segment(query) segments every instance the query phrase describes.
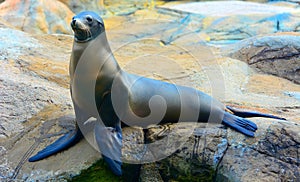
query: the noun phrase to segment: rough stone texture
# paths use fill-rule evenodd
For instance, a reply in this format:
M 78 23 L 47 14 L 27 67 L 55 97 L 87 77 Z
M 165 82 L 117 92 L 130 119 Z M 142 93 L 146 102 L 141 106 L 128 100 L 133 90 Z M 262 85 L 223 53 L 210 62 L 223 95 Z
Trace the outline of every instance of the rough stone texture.
M 7 0 L 0 4 L 0 16 L 5 20 L 15 27 L 22 30 L 26 32 L 35 33 L 55 33 L 72 34 L 69 24 L 72 17 L 79 12 L 88 10 L 97 12 L 99 14 L 104 17 L 108 17 L 113 15 L 122 16 L 133 14 L 137 11 L 141 9 L 148 8 L 154 8 L 154 6 L 158 4 L 164 3 L 160 1 L 152 2 L 148 2 L 147 0 L 139 1 L 135 0 L 125 1 L 118 1 L 96 0 L 89 1 L 83 0 L 54 0 L 50 1 L 42 0 L 28 0 L 24 1 L 20 0 Z
M 141 147 L 144 142 L 144 134 L 142 128 L 138 128 L 136 127 L 134 128 L 128 127 L 122 129 L 123 135 L 123 145 L 122 152 L 123 154 L 122 159 L 125 163 L 134 164 L 139 164 L 140 161 L 139 160 L 143 151 L 143 148 Z
M 87 167 L 95 161 L 99 156 L 86 142 L 82 142 L 70 150 L 70 155 L 59 156 L 35 163 L 28 163 L 26 159 L 61 135 L 74 127 L 74 119 L 69 92 L 67 84 L 60 80 L 68 80 L 67 71 L 70 45 L 72 41 L 72 37 L 40 35 L 35 37 L 23 32 L 5 27 L 0 29 L 1 49 L 0 57 L 1 63 L 1 101 L 0 105 L 1 111 L 0 134 L 1 157 L 0 174 L 0 180 L 16 179 L 21 180 L 31 180 L 38 179 L 42 180 L 51 179 L 69 178 L 77 174 L 83 169 Z M 85 154 L 82 156 L 80 150 Z
M 57 0 L 50 1 L 44 0 L 25 0 L 27 1 L 19 0 L 7 0 L 0 4 L 0 16 L 12 25 L 24 31 L 34 33 L 58 33 L 71 34 L 72 32 L 69 23 L 73 16 L 73 12 L 69 10 L 67 6 Z
M 284 7 L 296 8 L 299 7 L 299 3 L 295 1 L 299 1 L 297 0 L 296 0 L 293 2 L 292 2 L 293 0 L 291 1 L 270 1 L 267 3 L 275 6 Z
M 299 4 L 300 1 L 298 0 L 283 0 L 283 2 L 286 2 Z M 271 2 L 272 2 L 272 1 L 271 0 Z M 276 2 L 276 1 L 275 0 L 275 2 Z
M 141 0 L 128 0 L 124 1 L 110 0 L 90 0 L 88 4 L 85 0 L 58 0 L 65 4 L 75 13 L 79 13 L 80 11 L 89 10 L 94 11 L 104 16 L 116 15 L 119 16 L 129 15 L 135 13 L 137 10 L 142 9 L 149 7 L 155 7 L 153 6 L 159 4 L 164 3 L 159 0 L 154 2 L 155 1 Z
M 105 18 L 113 16 L 129 16 L 138 14 L 140 10 L 147 9 L 154 9 L 158 6 L 158 10 L 162 15 L 171 14 L 175 16 L 187 16 L 184 23 L 186 27 L 190 28 L 197 32 L 201 31 L 200 36 L 204 36 L 204 40 L 214 44 L 231 43 L 243 39 L 262 34 L 278 32 L 279 31 L 299 31 L 299 21 L 298 10 L 296 6 L 281 5 L 273 3 L 267 4 L 237 1 L 205 2 L 190 3 L 182 2 L 178 5 L 178 2 L 174 3 L 167 3 L 163 1 L 149 1 L 145 0 L 141 1 L 132 0 L 128 1 L 107 1 L 93 0 L 88 3 L 84 0 L 79 1 L 55 0 L 50 2 L 38 1 L 32 1 L 8 0 L 0 4 L 0 15 L 6 20 L 16 27 L 28 32 L 43 33 L 62 33 L 71 34 L 69 23 L 72 16 L 80 11 L 89 10 L 97 12 Z
M 277 6 L 270 4 L 266 4 L 241 1 L 215 1 L 210 2 L 199 2 L 178 4 L 168 3 L 158 8 L 161 8 L 170 11 L 175 11 L 179 13 L 192 13 L 193 16 L 199 15 L 202 19 L 197 23 L 202 32 L 206 34 L 207 36 L 206 40 L 211 43 L 224 44 L 232 43 L 247 38 L 258 35 L 277 32 L 280 31 L 298 31 L 299 23 L 298 9 L 295 7 L 289 7 Z
M 82 11 L 83 11 L 87 10 L 94 11 L 102 15 L 103 14 L 104 14 L 106 10 L 102 7 L 104 7 L 103 3 L 105 2 L 102 0 L 90 0 L 87 4 L 87 1 L 85 0 L 58 0 L 61 2 L 66 5 L 66 6 L 70 8 L 70 10 L 76 14 Z
M 6 74 L 1 74 L 0 78 L 1 82 L 1 101 L 0 105 L 1 109 L 1 124 L 4 129 L 1 132 L 0 137 L 10 137 L 14 132 L 18 132 L 23 128 L 22 123 L 36 114 L 44 107 L 49 104 L 61 104 L 70 107 L 71 103 L 69 100 L 70 96 L 68 91 L 57 84 L 53 82 L 47 82 L 45 77 L 39 76 L 35 73 L 41 72 L 53 75 L 56 72 L 51 72 L 51 69 L 44 69 L 52 64 L 46 62 L 50 62 L 47 56 L 53 60 L 58 57 L 48 51 L 48 56 L 46 52 L 43 45 L 36 39 L 21 31 L 5 28 L 1 28 L 0 32 L 1 46 L 0 56 L 1 62 L 1 72 Z M 64 69 L 67 70 L 67 60 L 65 63 L 65 68 L 61 65 L 59 69 L 54 70 Z M 34 64 L 37 72 L 34 72 L 32 66 L 34 62 L 38 62 L 38 64 Z M 39 60 L 43 60 L 43 62 L 39 62 Z M 46 78 L 51 80 L 51 77 Z M 36 66 L 41 65 L 40 68 Z M 57 80 L 60 80 L 60 76 Z
M 70 179 L 71 177 L 79 174 L 81 170 L 88 167 L 100 157 L 99 153 L 92 148 L 87 142 L 83 140 L 77 145 L 66 151 L 55 156 L 38 162 L 30 163 L 27 161 L 29 157 L 51 143 L 60 136 L 65 133 L 74 128 L 74 116 L 70 114 L 72 110 L 55 106 L 47 106 L 24 124 L 26 127 L 21 132 L 17 132 L 10 138 L 1 142 L 1 146 L 5 149 L 4 158 L 7 161 L 1 166 L 0 173 L 1 180 L 28 180 L 26 181 L 39 180 L 45 181 L 47 180 Z
M 260 37 L 255 37 L 248 39 L 242 41 L 234 45 L 229 46 L 224 50 L 229 56 L 243 61 L 247 63 L 252 67 L 264 73 L 266 73 L 279 76 L 280 77 L 286 78 L 299 84 L 300 82 L 300 43 L 300 34 L 282 34 L 281 33 L 272 35 Z
M 260 128 L 255 138 L 248 138 L 230 129 L 226 131 L 223 127 L 219 127 L 215 125 L 201 125 L 196 127 L 182 147 L 179 147 L 174 154 L 158 162 L 154 171 L 158 169 L 164 180 L 179 180 L 184 181 L 196 179 L 201 181 L 211 181 L 214 179 L 218 181 L 275 181 L 279 180 L 284 181 L 297 181 L 300 176 L 300 172 L 299 168 L 300 160 L 299 152 L 300 148 L 300 126 L 296 124 L 284 122 L 273 122 L 267 121 L 269 124 L 260 124 L 260 122 L 266 122 L 265 119 L 255 119 Z M 172 125 L 166 130 L 151 129 L 151 134 L 150 138 L 157 137 L 162 138 L 168 136 L 170 132 L 179 128 L 179 132 L 186 129 L 186 124 L 176 128 L 176 125 Z M 168 141 L 168 143 L 175 144 L 178 140 L 173 141 Z
M 155 163 L 151 163 L 149 164 L 144 164 L 142 167 L 140 175 L 140 181 L 143 182 L 163 182 L 163 180 L 160 174 L 156 164 Z
M 224 17 L 234 15 L 242 15 L 265 14 L 277 14 L 290 12 L 295 11 L 295 9 L 284 7 L 280 7 L 259 3 L 254 2 L 232 1 L 225 1 L 221 2 L 215 1 L 211 1 L 209 2 L 199 2 L 185 3 L 177 5 L 164 5 L 161 7 L 169 8 L 173 10 L 183 11 L 196 14 L 200 14 L 206 16 L 210 16 L 212 17 L 217 16 Z
M 236 140 L 236 136 L 231 136 L 230 139 L 234 139 L 227 151 L 220 164 L 217 179 L 221 180 L 238 181 L 252 181 L 257 178 L 260 181 L 275 181 L 279 180 L 284 181 L 298 181 L 300 172 L 299 167 L 300 160 L 299 153 L 300 146 L 299 139 L 299 125 L 291 123 L 280 122 L 278 123 L 272 123 L 266 128 L 262 128 L 267 125 L 259 125 L 261 129 L 255 139 L 256 140 L 247 139 L 249 140 Z M 239 167 L 235 167 L 236 164 L 240 164 Z
M 167 145 L 163 151 L 171 156 L 157 162 L 158 166 L 158 169 L 162 175 L 164 181 L 172 179 L 176 180 L 177 179 L 184 181 L 188 179 L 206 179 L 207 181 L 211 181 L 215 170 L 217 169 L 218 165 L 227 149 L 228 145 L 226 137 L 226 130 L 216 127 L 212 127 L 213 125 L 185 123 L 179 123 L 181 124 L 167 125 L 157 128 L 150 128 L 149 135 L 145 136 L 152 142 L 156 142 L 159 140 L 166 139 L 163 144 Z M 153 156 L 161 149 L 165 147 L 158 145 L 157 150 L 152 150 Z M 178 136 L 174 138 L 172 133 L 174 133 Z

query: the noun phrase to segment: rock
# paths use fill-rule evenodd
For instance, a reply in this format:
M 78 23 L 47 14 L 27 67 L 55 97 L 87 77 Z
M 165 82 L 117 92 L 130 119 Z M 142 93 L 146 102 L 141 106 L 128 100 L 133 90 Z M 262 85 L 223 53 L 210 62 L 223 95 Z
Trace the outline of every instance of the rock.
M 292 3 L 299 4 L 300 1 L 298 0 L 284 0 L 281 2 L 286 2 L 290 3 L 294 4 Z M 270 2 L 272 2 L 271 0 Z M 276 1 L 275 0 L 275 2 L 276 2 Z
M 144 164 L 142 167 L 140 177 L 140 181 L 143 182 L 163 182 L 163 181 L 155 163 L 151 163 L 149 164 Z
M 0 27 L 2 28 L 6 28 L 17 29 L 14 27 L 10 24 L 4 20 L 2 20 L 4 19 L 0 17 Z
M 62 179 L 68 179 L 72 176 L 79 174 L 82 169 L 86 168 L 94 162 L 100 156 L 86 142 L 82 142 L 76 147 L 71 149 L 70 155 L 47 159 L 36 163 L 30 163 L 27 161 L 30 156 L 61 135 L 74 127 L 74 117 L 70 98 L 69 89 L 60 81 L 54 82 L 53 75 L 59 80 L 65 79 L 68 80 L 67 72 L 68 59 L 71 43 L 72 37 L 69 42 L 65 36 L 61 36 L 35 35 L 35 37 L 23 32 L 17 30 L 6 28 L 0 28 L 1 39 L 1 52 L 0 54 L 1 64 L 0 68 L 2 73 L 0 77 L 1 85 L 1 90 L 0 94 L 3 99 L 0 104 L 1 110 L 0 135 L 1 156 L 0 177 L 0 181 L 19 180 L 41 180 Z M 69 160 L 72 155 L 75 159 Z M 84 152 L 83 156 L 78 150 Z
M 169 5 L 167 4 L 162 6 L 162 7 L 174 10 L 192 13 L 196 14 L 200 14 L 204 16 L 219 17 L 225 17 L 235 15 L 242 15 L 265 14 L 275 14 L 286 13 L 291 12 L 296 10 L 292 8 L 280 7 L 265 4 L 261 3 L 250 2 L 236 1 L 226 1 L 220 2 L 216 1 L 212 1 L 210 2 L 198 2 L 186 3 L 175 5 Z
M 191 180 L 210 181 L 214 180 L 219 181 L 260 181 L 262 180 L 275 181 L 279 179 L 285 181 L 294 181 L 299 179 L 299 167 L 300 159 L 298 155 L 300 147 L 300 126 L 296 124 L 284 122 L 276 122 L 272 124 L 259 124 L 267 119 L 256 119 L 259 126 L 259 130 L 255 138 L 249 138 L 237 133 L 230 129 L 225 130 L 224 128 L 217 125 L 200 125 L 195 127 L 194 131 L 183 145 L 178 148 L 175 153 L 160 161 L 156 162 L 160 173 L 164 181 L 175 180 L 184 181 Z M 170 131 L 181 132 L 185 129 L 186 125 L 172 125 L 166 130 L 152 130 L 151 138 L 158 135 L 160 139 L 169 136 Z M 175 144 L 179 140 L 168 140 L 167 144 Z
M 139 164 L 139 160 L 143 151 L 142 145 L 144 142 L 144 134 L 142 128 L 132 127 L 127 127 L 122 129 L 123 135 L 123 148 L 122 150 L 123 156 L 122 160 L 126 163 L 132 164 L 131 163 L 135 164 Z
M 32 163 L 27 162 L 28 158 L 43 148 L 51 143 L 60 136 L 70 130 L 74 129 L 75 124 L 71 100 L 68 87 L 69 83 L 68 66 L 72 42 L 73 37 L 61 35 L 30 35 L 21 31 L 12 29 L 6 27 L 0 28 L 1 50 L 0 56 L 2 63 L 0 68 L 2 73 L 0 77 L 1 85 L 1 89 L 0 94 L 3 99 L 0 104 L 1 110 L 0 135 L 0 154 L 1 152 L 0 180 L 22 180 L 26 181 L 39 180 L 43 181 L 50 180 L 67 180 L 80 173 L 80 171 L 89 167 L 100 158 L 100 154 L 95 150 L 84 140 L 75 146 L 66 151 L 44 160 Z M 135 143 L 142 143 L 144 140 L 141 130 L 131 128 L 123 129 L 124 145 L 124 161 L 132 161 L 136 159 L 137 151 L 132 148 Z
M 135 1 L 131 0 L 127 1 L 113 1 L 93 0 L 89 1 L 89 3 L 86 3 L 86 0 L 82 0 L 78 1 L 74 0 L 59 0 L 67 6 L 76 14 L 82 11 L 94 11 L 104 17 L 106 16 L 113 15 L 121 16 L 133 14 L 135 12 L 139 9 L 143 9 L 146 4 L 143 2 Z
M 1 45 L 1 59 L 5 60 L 8 67 L 10 64 L 10 67 L 14 66 L 18 67 L 31 74 L 37 74 L 45 79 L 55 82 L 60 85 L 67 88 L 69 87 L 68 67 L 71 48 L 72 38 L 71 36 L 57 35 L 52 36 L 46 35 L 39 35 L 31 36 L 21 31 L 6 28 L 2 28 L 0 32 L 2 44 Z
M 46 107 L 33 117 L 25 122 L 26 127 L 21 132 L 17 133 L 8 139 L 0 143 L 1 146 L 5 148 L 4 160 L 5 158 L 7 160 L 4 166 L 2 164 L 0 171 L 1 175 L 0 179 L 9 181 L 10 180 L 35 181 L 37 180 L 41 181 L 52 180 L 66 180 L 71 178 L 71 177 L 79 174 L 81 170 L 88 167 L 100 157 L 99 153 L 92 148 L 87 142 L 83 140 L 75 146 L 66 151 L 66 153 L 61 153 L 55 156 L 38 162 L 30 163 L 28 162 L 28 158 L 43 148 L 51 143 L 60 136 L 65 133 L 74 128 L 74 116 L 71 114 L 72 110 L 59 106 L 60 107 L 52 106 Z
M 299 126 L 291 123 L 280 122 L 278 123 L 272 124 L 265 128 L 261 125 L 260 126 L 264 133 L 257 135 L 255 141 L 247 140 L 241 141 L 240 140 L 233 142 L 226 152 L 221 163 L 220 162 L 217 179 L 222 181 L 226 180 L 233 181 L 252 181 L 256 179 L 262 181 L 275 181 L 279 179 L 283 181 L 296 181 L 299 177 L 299 170 L 298 166 L 300 162 L 300 158 L 297 154 L 300 148 L 299 137 L 300 132 Z M 247 141 L 248 144 L 244 143 Z M 253 143 L 249 145 L 250 142 Z
M 155 5 L 160 5 L 164 3 L 164 1 L 160 1 L 160 0 L 154 2 L 154 1 L 149 2 L 144 0 L 142 1 L 133 0 L 121 1 L 112 0 L 108 1 L 102 0 L 93 0 L 88 2 L 88 3 L 84 0 L 58 0 L 60 1 L 68 6 L 73 12 L 77 14 L 77 13 L 88 10 L 90 11 L 94 11 L 98 13 L 103 17 L 116 16 L 125 16 L 133 14 L 137 11 L 142 9 L 149 8 L 154 8 Z
M 234 45 L 229 46 L 224 49 L 225 54 L 229 55 L 229 56 L 243 61 L 247 63 L 252 67 L 261 72 L 270 74 L 285 78 L 299 84 L 300 82 L 300 64 L 299 60 L 300 56 L 300 46 L 299 42 L 300 40 L 300 36 L 297 34 L 290 33 L 292 34 L 276 34 L 264 36 L 260 36 L 247 39 L 240 42 Z
M 25 123 L 29 126 L 15 137 L 11 138 L 4 143 L 0 143 L 2 150 L 0 150 L 5 161 L 0 169 L 1 174 L 0 179 L 7 180 L 38 181 L 44 181 L 53 180 L 66 181 L 71 179 L 75 176 L 79 175 L 81 171 L 89 167 L 94 163 L 101 158 L 100 153 L 96 150 L 85 140 L 83 140 L 69 149 L 43 160 L 33 163 L 27 162 L 28 158 L 48 145 L 67 132 L 75 127 L 74 115 L 69 113 L 73 110 L 57 108 L 49 107 L 40 112 L 29 121 Z M 126 154 L 130 154 L 130 158 L 124 156 L 126 162 L 134 158 L 136 150 L 132 150 L 130 144 L 134 144 L 139 138 L 141 134 L 138 130 L 131 133 L 132 129 L 123 129 L 124 143 L 124 151 Z M 108 174 L 109 177 L 112 174 Z
M 297 8 L 299 5 L 299 3 L 295 1 L 299 1 L 297 0 L 293 1 L 295 2 L 289 1 L 270 1 L 267 3 L 275 6 L 284 7 Z
M 214 172 L 226 151 L 228 146 L 228 142 L 225 136 L 226 134 L 226 130 L 218 128 L 213 125 L 185 123 L 179 123 L 181 124 L 164 125 L 164 127 L 156 128 L 150 128 L 149 135 L 146 137 L 153 143 L 157 143 L 158 140 L 165 140 L 162 144 L 166 146 L 164 151 L 161 146 L 158 146 L 156 150 L 152 150 L 153 155 L 161 150 L 170 156 L 159 161 L 157 161 L 159 171 L 164 181 L 172 180 L 178 180 L 183 181 L 195 179 L 200 180 L 205 180 L 209 181 L 213 180 Z M 172 152 L 167 151 L 172 149 Z M 178 135 L 175 138 L 174 135 Z
M 0 4 L 0 16 L 12 25 L 26 32 L 37 33 L 56 33 L 71 34 L 72 32 L 69 24 L 74 14 L 70 11 L 68 7 L 62 3 L 56 0 L 50 1 L 38 0 L 40 1 L 31 0 L 33 1 L 11 0 L 7 0 Z
M 5 28 L 0 28 L 1 50 L 0 54 L 1 64 L 0 68 L 2 73 L 0 77 L 1 83 L 1 96 L 3 102 L 0 103 L 2 113 L 1 120 L 2 120 L 1 124 L 4 131 L 1 132 L 0 137 L 10 137 L 23 130 L 24 126 L 21 124 L 36 114 L 43 108 L 49 104 L 61 104 L 66 106 L 72 104 L 69 100 L 70 96 L 68 90 L 59 86 L 55 83 L 49 82 L 37 75 L 35 71 L 39 72 L 50 73 L 44 69 L 33 70 L 31 63 L 41 59 L 40 53 L 43 49 L 43 45 L 36 39 L 21 31 Z M 39 62 L 37 63 L 45 66 L 43 67 L 49 66 L 46 61 L 44 62 Z M 55 60 L 55 56 L 51 57 Z
M 300 93 L 298 92 L 287 92 L 283 93 L 289 96 L 292 97 L 293 97 L 299 100 L 300 100 Z
M 58 0 L 61 2 L 66 5 L 66 6 L 70 8 L 70 10 L 76 14 L 82 11 L 88 11 L 86 10 L 93 11 L 94 11 L 100 14 L 100 15 L 104 15 L 106 12 L 106 10 L 104 8 L 104 1 L 102 0 L 93 0 L 88 2 L 88 3 L 84 0 Z
M 202 20 L 198 24 L 201 31 L 206 33 L 208 37 L 207 39 L 210 43 L 217 44 L 228 44 L 236 42 L 243 39 L 258 35 L 272 33 L 280 31 L 297 31 L 299 19 L 297 16 L 298 9 L 294 7 L 284 7 L 274 6 L 270 4 L 266 4 L 241 1 L 218 1 L 214 2 L 201 2 L 187 3 L 175 5 L 168 4 L 158 7 L 170 11 L 175 11 L 181 13 L 191 13 L 202 17 Z

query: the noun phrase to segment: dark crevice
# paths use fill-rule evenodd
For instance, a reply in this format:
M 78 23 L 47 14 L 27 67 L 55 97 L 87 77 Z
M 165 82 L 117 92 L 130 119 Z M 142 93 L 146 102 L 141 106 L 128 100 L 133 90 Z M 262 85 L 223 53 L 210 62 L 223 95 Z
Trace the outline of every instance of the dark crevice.
M 295 144 L 293 145 L 289 144 L 288 147 L 281 147 L 275 144 L 274 143 L 274 142 L 269 140 L 268 137 L 270 135 L 277 137 L 280 140 L 279 136 L 272 134 L 274 133 L 268 132 L 264 140 L 266 142 L 273 147 L 271 148 L 275 150 L 276 151 L 272 153 L 278 154 L 278 150 L 283 149 L 285 149 L 289 147 L 294 147 L 298 148 L 299 144 L 292 136 L 288 134 L 284 128 L 282 128 L 282 130 L 280 132 L 281 135 L 288 136 L 290 140 L 294 142 Z M 266 152 L 259 149 L 259 146 L 257 145 L 256 147 L 252 146 L 253 147 L 249 147 L 253 150 L 256 151 L 261 154 L 268 156 L 272 158 L 274 158 L 284 163 L 290 164 L 292 163 L 284 159 L 281 159 L 280 156 L 276 156 L 268 153 L 267 151 L 270 151 L 271 149 L 266 151 Z M 299 166 L 300 164 L 300 159 L 297 154 L 296 165 Z M 266 146 L 265 143 L 264 146 Z M 262 142 L 264 141 L 260 141 Z M 260 142 L 258 143 L 259 144 Z
M 300 84 L 300 82 L 297 81 L 284 75 L 280 74 L 280 75 L 276 73 L 265 72 L 261 70 L 258 68 L 256 68 L 257 70 L 263 73 L 264 73 L 274 76 L 286 79 L 294 83 L 299 84 Z
M 282 110 L 283 109 L 300 109 L 300 106 L 287 106 L 283 107 L 275 107 Z
M 38 141 L 37 139 L 36 141 L 26 152 L 23 156 L 14 170 L 13 174 L 11 178 L 11 179 L 15 180 L 19 173 L 22 167 L 27 161 L 28 158 L 34 151 L 38 146 L 40 143 L 39 139 Z
M 273 62 L 275 60 L 283 60 L 290 59 L 294 57 L 300 57 L 300 53 L 291 53 L 287 55 L 279 56 L 281 57 L 265 58 L 257 59 L 256 61 L 252 62 L 251 60 L 255 58 L 269 54 L 272 54 L 274 52 L 280 52 L 284 50 L 282 49 L 278 50 L 274 50 L 274 49 L 272 50 L 264 50 L 261 52 L 249 58 L 251 59 L 248 60 L 248 64 L 251 65 L 252 65 L 259 62 L 264 61 L 271 61 Z
M 0 135 L 2 135 L 8 138 L 9 137 L 4 131 L 0 131 Z
M 257 149 L 253 147 L 250 148 L 259 153 L 267 156 L 278 160 L 283 163 L 290 164 L 290 163 L 282 159 L 278 158 L 275 156 L 271 155 L 267 153 Z M 299 165 L 299 161 L 300 163 L 299 159 L 296 160 L 298 160 L 296 164 L 298 167 Z
M 300 143 L 294 139 L 295 138 L 284 129 L 286 128 L 282 128 L 283 134 L 289 137 L 295 144 L 296 145 L 288 145 L 291 146 L 297 146 L 295 147 L 300 146 Z
M 228 139 L 227 135 L 226 133 L 225 138 L 227 141 L 227 145 L 225 151 L 224 151 L 222 156 L 218 162 L 215 169 L 214 180 L 213 179 L 214 182 L 218 180 L 217 179 L 219 172 L 219 167 L 222 162 L 224 157 L 226 154 L 228 150 L 230 145 L 229 146 Z

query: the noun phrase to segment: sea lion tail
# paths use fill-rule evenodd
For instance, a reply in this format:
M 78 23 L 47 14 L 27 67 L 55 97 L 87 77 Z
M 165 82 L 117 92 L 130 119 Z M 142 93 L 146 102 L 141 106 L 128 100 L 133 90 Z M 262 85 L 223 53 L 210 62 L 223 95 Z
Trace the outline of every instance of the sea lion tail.
M 269 114 L 260 113 L 255 111 L 245 111 L 241 110 L 228 106 L 226 106 L 227 109 L 231 111 L 234 115 L 245 118 L 254 117 L 261 117 L 270 118 L 282 120 L 287 120 L 284 118 L 280 117 Z
M 253 137 L 254 137 L 254 133 L 257 129 L 257 125 L 251 121 L 234 115 L 227 112 L 225 112 L 224 115 L 222 122 L 223 124 L 228 126 L 248 136 Z
M 67 149 L 72 146 L 79 142 L 83 137 L 83 136 L 80 130 L 78 129 L 71 131 L 58 139 L 56 141 L 45 148 L 37 153 L 37 154 L 31 157 L 28 161 L 31 162 L 39 161 L 40 160 L 48 157 L 66 149 Z

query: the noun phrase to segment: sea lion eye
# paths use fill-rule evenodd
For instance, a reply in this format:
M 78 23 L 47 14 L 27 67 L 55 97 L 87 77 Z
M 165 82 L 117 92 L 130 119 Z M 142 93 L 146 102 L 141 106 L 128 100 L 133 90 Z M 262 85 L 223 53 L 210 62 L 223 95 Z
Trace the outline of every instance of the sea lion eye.
M 87 16 L 86 19 L 90 24 L 93 20 L 91 16 Z

